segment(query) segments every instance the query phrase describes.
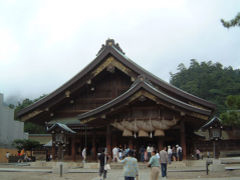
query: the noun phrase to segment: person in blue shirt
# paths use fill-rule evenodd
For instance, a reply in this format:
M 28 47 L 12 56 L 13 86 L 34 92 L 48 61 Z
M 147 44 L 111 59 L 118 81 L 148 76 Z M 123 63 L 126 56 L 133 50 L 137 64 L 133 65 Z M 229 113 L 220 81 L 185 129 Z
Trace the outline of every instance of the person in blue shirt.
M 120 160 L 118 157 L 118 162 L 122 163 L 123 164 L 124 176 L 125 180 L 135 180 L 136 177 L 136 180 L 138 180 L 138 176 L 139 172 L 138 166 L 137 159 L 133 157 L 134 152 L 131 150 L 129 150 L 127 154 L 127 158 L 126 156 L 123 160 Z
M 148 163 L 148 166 L 151 167 L 151 180 L 158 180 L 159 175 L 160 171 L 160 165 L 158 156 L 156 154 L 156 150 L 153 150 L 151 153 L 151 157 Z

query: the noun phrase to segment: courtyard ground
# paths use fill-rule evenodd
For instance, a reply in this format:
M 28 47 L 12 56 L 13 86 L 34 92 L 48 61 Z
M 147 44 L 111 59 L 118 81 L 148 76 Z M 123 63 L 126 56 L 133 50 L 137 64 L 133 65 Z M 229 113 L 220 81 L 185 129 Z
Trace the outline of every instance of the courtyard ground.
M 3 180 L 99 180 L 98 174 L 96 172 L 90 173 L 71 173 L 63 174 L 63 177 L 61 177 L 57 174 L 42 172 L 0 172 L 0 179 Z M 226 171 L 214 173 L 212 172 L 211 171 L 209 175 L 206 175 L 206 172 L 169 172 L 168 174 L 168 178 L 166 178 L 170 180 L 179 179 L 214 179 L 219 180 L 223 179 L 230 180 L 239 180 L 240 178 L 240 170 L 235 170 L 233 171 Z M 123 180 L 122 170 L 120 169 L 115 169 L 109 171 L 107 180 Z M 149 180 L 150 169 L 141 169 L 140 172 L 140 180 Z M 161 180 L 161 177 L 158 179 Z

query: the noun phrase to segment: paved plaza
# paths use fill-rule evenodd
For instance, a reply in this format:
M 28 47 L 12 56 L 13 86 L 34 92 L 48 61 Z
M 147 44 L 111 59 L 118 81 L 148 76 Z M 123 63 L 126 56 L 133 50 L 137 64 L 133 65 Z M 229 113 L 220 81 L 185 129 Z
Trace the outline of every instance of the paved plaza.
M 77 169 L 72 169 L 71 173 L 67 173 L 60 177 L 60 175 L 51 172 L 51 169 L 45 168 L 40 168 L 42 169 L 36 168 L 24 167 L 20 168 L 6 167 L 0 167 L 0 180 L 23 180 L 21 179 L 28 180 L 99 180 L 97 169 L 85 169 L 81 168 Z M 194 179 L 205 180 L 209 179 L 214 180 L 240 180 L 240 170 L 229 171 L 217 172 L 210 172 L 207 176 L 205 171 L 198 171 L 198 172 L 194 170 L 193 172 L 179 171 L 178 172 L 174 171 L 169 171 L 167 179 L 171 180 L 178 179 Z M 122 169 L 113 169 L 108 172 L 107 180 L 124 180 Z M 140 169 L 140 180 L 149 180 L 150 174 L 150 168 L 146 168 L 144 169 Z M 163 178 L 159 177 L 159 180 Z

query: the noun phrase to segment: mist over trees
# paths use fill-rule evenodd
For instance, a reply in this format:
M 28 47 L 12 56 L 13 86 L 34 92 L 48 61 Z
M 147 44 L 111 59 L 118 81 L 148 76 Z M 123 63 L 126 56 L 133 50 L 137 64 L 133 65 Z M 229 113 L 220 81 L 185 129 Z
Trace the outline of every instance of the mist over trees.
M 171 76 L 170 83 L 175 86 L 181 89 L 199 97 L 212 102 L 216 104 L 217 108 L 216 115 L 220 116 L 219 115 L 233 109 L 228 103 L 225 103 L 229 95 L 235 96 L 240 95 L 240 69 L 236 69 L 234 70 L 231 66 L 227 67 L 223 67 L 221 63 L 213 63 L 212 61 L 204 62 L 199 62 L 193 58 L 188 69 L 183 63 L 179 64 L 177 70 L 179 71 L 176 73 L 170 73 Z M 225 117 L 225 122 L 227 125 L 228 121 Z

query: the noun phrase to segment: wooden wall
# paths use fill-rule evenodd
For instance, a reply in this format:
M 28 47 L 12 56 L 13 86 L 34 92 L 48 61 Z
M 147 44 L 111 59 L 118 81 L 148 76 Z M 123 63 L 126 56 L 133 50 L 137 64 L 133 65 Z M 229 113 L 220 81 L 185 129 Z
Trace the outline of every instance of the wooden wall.
M 116 69 L 114 73 L 111 73 L 105 70 L 98 75 L 95 79 L 92 79 L 90 84 L 86 84 L 83 88 L 79 89 L 81 90 L 75 94 L 71 95 L 71 97 L 74 101 L 73 105 L 69 103 L 65 103 L 59 106 L 54 114 L 56 114 L 55 118 L 56 117 L 68 117 L 75 116 L 77 115 L 98 107 L 106 103 L 115 98 L 126 91 L 130 86 L 132 83 L 130 79 L 130 78 L 120 71 Z
M 7 163 L 8 162 L 6 157 L 6 153 L 8 152 L 12 155 L 17 155 L 17 149 L 12 149 L 4 148 L 0 148 L 0 163 Z

